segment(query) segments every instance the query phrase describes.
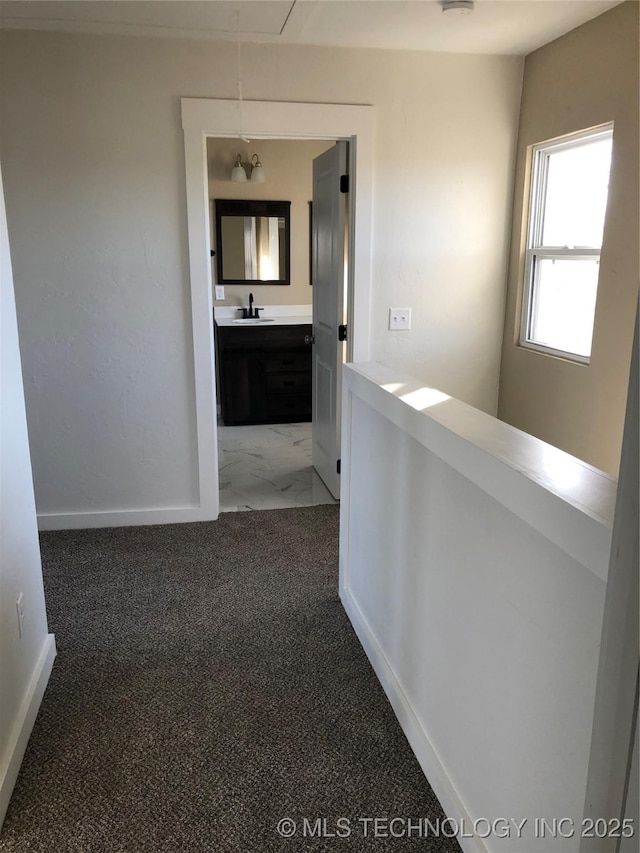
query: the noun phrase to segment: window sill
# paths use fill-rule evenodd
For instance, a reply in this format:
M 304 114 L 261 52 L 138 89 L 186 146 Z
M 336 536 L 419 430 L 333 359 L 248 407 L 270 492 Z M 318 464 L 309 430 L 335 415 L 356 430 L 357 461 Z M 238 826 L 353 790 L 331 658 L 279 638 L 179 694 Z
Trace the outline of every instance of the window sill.
M 591 356 L 585 356 L 545 346 L 534 342 L 520 340 L 517 345 L 520 348 L 558 359 L 564 361 L 581 366 L 590 366 Z

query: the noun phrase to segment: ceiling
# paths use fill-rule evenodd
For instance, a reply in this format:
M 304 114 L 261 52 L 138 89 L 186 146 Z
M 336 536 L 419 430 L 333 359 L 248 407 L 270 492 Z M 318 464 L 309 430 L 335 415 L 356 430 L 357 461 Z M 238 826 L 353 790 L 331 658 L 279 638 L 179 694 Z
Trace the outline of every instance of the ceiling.
M 84 32 L 253 41 L 277 43 L 490 54 L 526 54 L 617 5 L 622 0 L 476 0 L 473 14 L 443 13 L 438 0 L 132 0 L 0 0 L 0 27 L 44 29 Z

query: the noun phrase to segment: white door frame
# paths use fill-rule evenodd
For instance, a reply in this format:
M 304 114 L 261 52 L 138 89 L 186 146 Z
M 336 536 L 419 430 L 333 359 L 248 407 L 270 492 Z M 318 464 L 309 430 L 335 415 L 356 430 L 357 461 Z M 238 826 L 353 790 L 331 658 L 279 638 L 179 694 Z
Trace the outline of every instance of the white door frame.
M 351 263 L 348 272 L 348 315 L 350 328 L 347 361 L 368 361 L 370 354 L 371 265 L 373 148 L 374 110 L 373 106 L 251 101 L 243 101 L 241 118 L 238 101 L 228 100 L 182 98 L 181 102 L 185 152 L 186 189 L 195 388 L 199 493 L 198 520 L 216 520 L 219 513 L 218 461 L 213 320 L 213 285 L 211 271 L 207 156 L 206 137 L 237 138 L 241 134 L 252 139 L 346 139 L 350 142 L 349 169 L 352 191 L 349 195 L 349 235 Z

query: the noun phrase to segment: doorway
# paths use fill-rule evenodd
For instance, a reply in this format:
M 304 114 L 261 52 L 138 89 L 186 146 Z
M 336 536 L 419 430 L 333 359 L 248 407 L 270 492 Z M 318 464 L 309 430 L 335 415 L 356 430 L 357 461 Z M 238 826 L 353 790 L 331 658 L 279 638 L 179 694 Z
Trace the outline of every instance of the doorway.
M 314 160 L 337 145 L 334 140 L 264 139 L 253 141 L 207 137 L 208 191 L 210 206 L 211 269 L 214 282 L 214 332 L 216 351 L 216 387 L 218 406 L 218 473 L 220 512 L 309 506 L 336 502 L 312 466 L 312 325 L 311 220 Z M 237 322 L 250 307 L 260 314 L 258 326 Z M 254 181 L 251 161 L 261 161 L 261 181 Z M 262 240 L 262 234 L 274 232 L 278 248 Z M 234 170 L 239 160 L 247 181 L 239 181 Z
M 218 481 L 212 473 L 218 469 L 218 446 L 215 380 L 216 360 L 212 325 L 213 301 L 210 255 L 211 250 L 209 196 L 206 191 L 207 171 L 206 143 L 207 137 L 238 138 L 238 127 L 243 126 L 243 135 L 253 141 L 264 139 L 347 139 L 350 143 L 349 172 L 358 193 L 356 206 L 354 193 L 349 196 L 349 243 L 353 250 L 348 276 L 348 311 L 351 322 L 351 333 L 347 348 L 347 360 L 368 360 L 370 335 L 371 259 L 371 199 L 373 136 L 373 108 L 368 106 L 244 102 L 241 123 L 237 101 L 182 99 L 182 112 L 185 152 L 190 270 L 194 348 L 194 370 L 197 422 L 197 441 L 200 502 L 194 513 L 199 520 L 217 519 L 220 508 Z

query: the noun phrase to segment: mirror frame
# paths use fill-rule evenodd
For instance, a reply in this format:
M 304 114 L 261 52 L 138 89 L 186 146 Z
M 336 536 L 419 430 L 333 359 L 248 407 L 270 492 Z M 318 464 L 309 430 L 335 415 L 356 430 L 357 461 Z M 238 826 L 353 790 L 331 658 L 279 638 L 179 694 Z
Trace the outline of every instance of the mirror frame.
M 290 218 L 291 201 L 275 201 L 228 199 L 214 199 L 215 215 L 216 249 L 216 262 L 217 284 L 222 285 L 231 285 L 235 284 L 256 286 L 271 285 L 291 285 Z M 284 218 L 285 260 L 285 275 L 283 279 L 274 280 L 223 278 L 222 224 L 222 216 L 236 216 L 273 217 Z

